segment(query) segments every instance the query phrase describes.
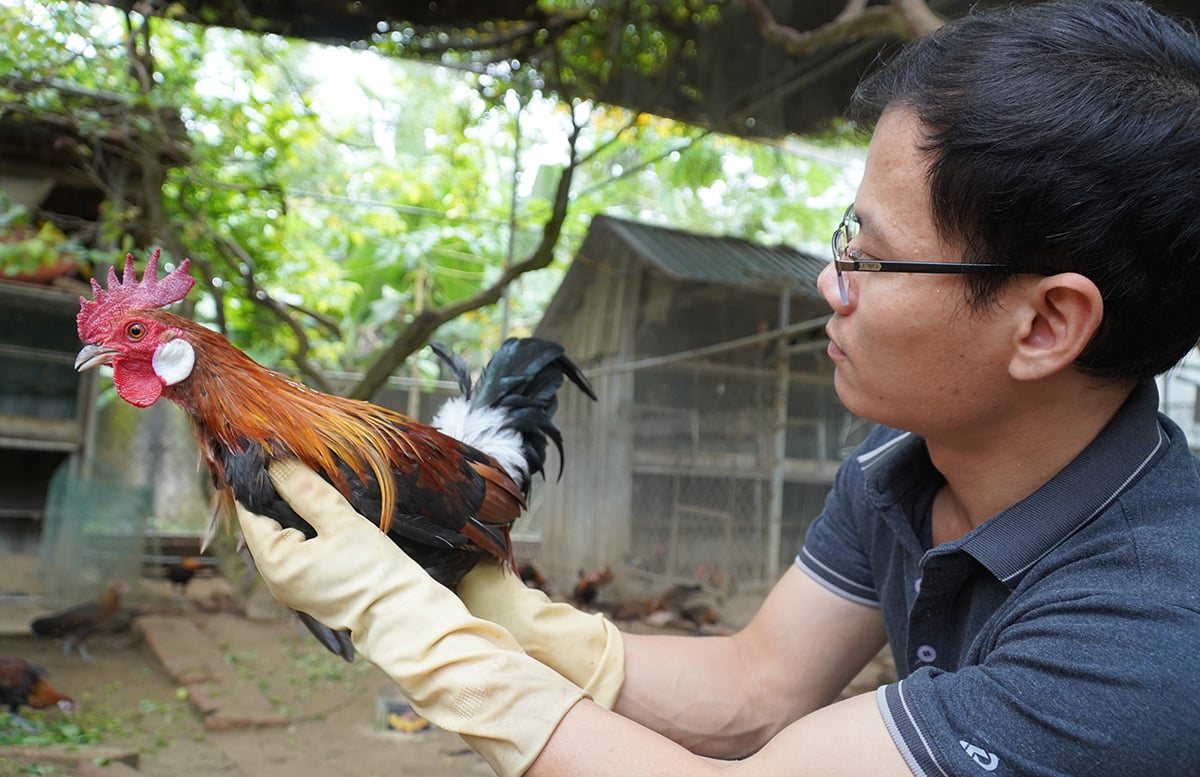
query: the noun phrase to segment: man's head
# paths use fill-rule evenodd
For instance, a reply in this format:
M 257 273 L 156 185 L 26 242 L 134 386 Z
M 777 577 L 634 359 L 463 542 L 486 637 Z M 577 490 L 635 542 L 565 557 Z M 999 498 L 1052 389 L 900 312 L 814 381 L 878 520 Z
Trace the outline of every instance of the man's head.
M 903 109 L 920 119 L 930 160 L 928 179 L 933 222 L 945 239 L 964 248 L 963 260 L 1051 272 L 1077 272 L 1092 280 L 1103 295 L 1105 319 L 1076 366 L 1095 376 L 1122 380 L 1147 378 L 1171 368 L 1200 338 L 1200 305 L 1193 299 L 1200 290 L 1200 44 L 1193 32 L 1131 0 L 1097 0 L 1093 2 L 1050 2 L 974 14 L 954 21 L 912 45 L 858 88 L 851 116 L 872 124 L 888 109 Z M 964 276 L 972 306 L 985 307 L 1011 275 L 984 273 Z

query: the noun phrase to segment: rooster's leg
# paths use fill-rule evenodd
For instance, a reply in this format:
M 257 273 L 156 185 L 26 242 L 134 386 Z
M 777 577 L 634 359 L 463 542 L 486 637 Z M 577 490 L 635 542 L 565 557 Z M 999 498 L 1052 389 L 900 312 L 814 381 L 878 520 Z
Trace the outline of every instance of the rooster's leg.
M 90 662 L 92 657 L 83 637 L 73 635 L 64 639 L 64 654 L 69 655 L 72 648 L 77 648 L 80 658 L 86 662 Z
M 10 717 L 12 721 L 25 731 L 31 733 L 37 730 L 31 723 L 14 710 L 15 711 L 10 711 Z

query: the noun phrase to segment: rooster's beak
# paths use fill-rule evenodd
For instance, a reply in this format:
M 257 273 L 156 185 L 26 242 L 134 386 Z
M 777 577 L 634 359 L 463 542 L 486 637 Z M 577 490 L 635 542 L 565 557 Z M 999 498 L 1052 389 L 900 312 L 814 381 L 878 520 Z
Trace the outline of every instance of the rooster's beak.
M 110 364 L 113 356 L 120 352 L 116 349 L 89 344 L 83 347 L 78 354 L 75 363 L 75 370 L 81 371 L 102 365 Z

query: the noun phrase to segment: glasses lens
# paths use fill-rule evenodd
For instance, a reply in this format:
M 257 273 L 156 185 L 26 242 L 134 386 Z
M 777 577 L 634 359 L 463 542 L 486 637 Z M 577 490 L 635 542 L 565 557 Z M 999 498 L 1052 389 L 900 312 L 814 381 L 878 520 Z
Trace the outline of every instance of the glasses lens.
M 841 305 L 850 305 L 850 295 L 846 290 L 846 276 L 842 275 L 841 268 L 838 264 L 840 260 L 845 258 L 847 248 L 852 238 L 858 231 L 858 219 L 854 218 L 854 206 L 850 205 L 842 217 L 837 229 L 833 230 L 833 239 L 828 242 L 833 249 L 833 270 L 838 278 L 838 293 L 841 297 Z
M 850 242 L 856 235 L 858 231 L 858 222 L 851 205 L 845 212 L 842 220 L 834 232 L 832 238 L 832 248 L 835 260 L 843 258 Z
M 854 217 L 853 206 L 849 206 L 846 211 L 841 222 L 832 234 L 831 245 L 834 261 L 835 271 L 841 302 L 844 306 L 849 304 L 845 277 L 838 262 L 844 258 L 850 240 L 857 231 L 857 221 Z
M 859 221 L 852 205 L 847 211 L 843 219 L 842 226 L 842 230 L 844 234 L 844 238 L 847 243 L 855 238 L 859 230 Z

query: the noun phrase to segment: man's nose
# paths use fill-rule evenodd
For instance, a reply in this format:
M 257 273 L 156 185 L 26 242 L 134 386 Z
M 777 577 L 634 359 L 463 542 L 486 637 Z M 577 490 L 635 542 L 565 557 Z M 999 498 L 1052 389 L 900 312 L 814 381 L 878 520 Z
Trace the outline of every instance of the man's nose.
M 835 312 L 844 312 L 849 306 L 842 303 L 840 288 L 836 272 L 832 261 L 823 268 L 817 279 L 817 290 Z M 848 297 L 853 298 L 853 291 L 847 282 L 847 291 Z

